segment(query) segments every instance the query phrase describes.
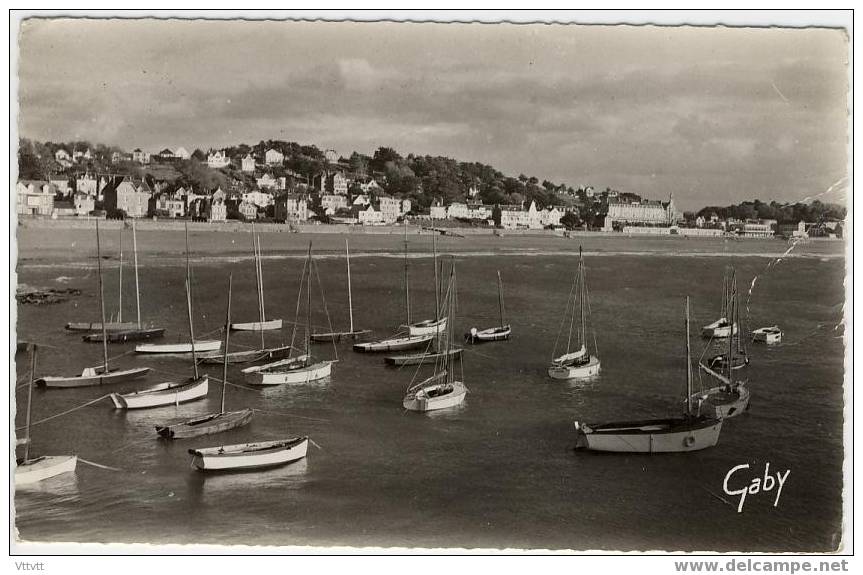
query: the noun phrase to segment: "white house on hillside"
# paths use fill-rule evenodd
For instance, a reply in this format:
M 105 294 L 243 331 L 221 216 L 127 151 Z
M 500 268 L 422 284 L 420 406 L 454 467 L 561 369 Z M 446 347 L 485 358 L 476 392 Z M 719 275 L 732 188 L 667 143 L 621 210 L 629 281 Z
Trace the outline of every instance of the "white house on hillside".
M 281 165 L 284 160 L 284 155 L 277 150 L 273 149 L 268 149 L 265 153 L 265 163 L 269 165 Z
M 255 171 L 256 163 L 254 158 L 251 154 L 247 154 L 241 161 L 241 170 L 244 172 L 248 172 L 250 173 Z
M 230 163 L 230 159 L 227 157 L 226 153 L 222 150 L 218 150 L 208 154 L 207 163 L 209 168 L 213 168 L 215 169 L 227 167 Z

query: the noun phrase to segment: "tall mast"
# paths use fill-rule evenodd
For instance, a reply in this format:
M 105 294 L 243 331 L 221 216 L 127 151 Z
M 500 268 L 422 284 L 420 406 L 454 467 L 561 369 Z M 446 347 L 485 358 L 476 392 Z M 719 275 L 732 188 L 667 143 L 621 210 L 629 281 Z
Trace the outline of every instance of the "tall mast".
M 133 242 L 134 265 L 136 298 L 137 322 L 138 330 L 141 326 L 140 291 L 139 287 L 138 264 L 136 234 L 135 222 L 133 218 L 132 222 Z
M 405 249 L 404 256 L 404 272 L 405 294 L 406 321 L 406 325 L 410 325 L 411 321 L 410 310 L 409 281 L 408 260 L 407 224 L 406 219 L 404 222 L 404 245 Z
M 190 258 L 188 226 L 186 222 L 185 227 L 186 259 L 186 282 L 187 308 L 189 317 L 190 337 L 195 379 L 198 378 L 197 362 L 195 346 L 195 340 L 193 324 L 192 299 L 192 288 L 191 277 Z
M 30 386 L 29 384 L 25 428 L 25 434 L 24 461 L 29 461 L 30 443 L 31 406 L 32 404 L 32 394 L 35 378 L 35 371 L 37 347 L 35 344 L 30 344 Z
M 259 238 L 253 223 L 253 244 L 255 255 L 254 261 L 255 259 L 257 287 L 259 311 L 259 316 L 261 324 L 260 334 L 261 338 L 261 349 L 265 349 L 265 336 L 263 326 L 264 321 L 265 323 L 265 311 L 263 293 L 263 281 L 260 254 Z
M 310 356 L 311 328 L 311 284 L 312 262 L 312 244 L 310 241 L 308 252 L 308 263 L 307 288 L 307 310 L 306 333 L 306 346 L 305 350 L 307 356 Z
M 687 381 L 687 414 L 692 415 L 692 384 L 691 361 L 690 341 L 689 334 L 689 295 L 686 298 L 686 318 L 685 322 L 686 330 L 686 359 Z
M 505 325 L 504 320 L 504 305 L 502 287 L 502 281 L 500 272 L 498 269 L 497 273 L 498 279 L 499 304 L 500 320 L 500 326 L 502 327 Z
M 586 350 L 585 312 L 585 305 L 586 290 L 584 272 L 584 267 L 582 251 L 581 245 L 579 248 L 579 277 L 580 285 L 579 294 L 580 316 L 580 343 Z
M 260 239 L 260 235 L 255 230 L 255 234 L 257 245 L 257 264 L 259 280 L 259 294 L 261 310 L 261 320 L 264 321 L 266 317 L 265 308 L 264 287 L 262 265 L 262 252 Z
M 117 321 L 122 323 L 122 315 L 123 307 L 122 303 L 123 289 L 123 235 L 123 229 L 121 226 L 119 237 L 119 288 L 118 286 L 119 293 L 118 306 L 119 308 Z
M 437 261 L 436 240 L 436 232 L 433 232 L 433 260 L 435 279 L 435 321 L 439 320 L 441 315 L 440 304 L 439 281 Z
M 349 310 L 350 326 L 349 331 L 353 334 L 354 328 L 352 302 L 351 280 L 350 267 L 350 260 L 348 240 L 346 237 L 345 242 L 346 251 L 347 273 L 347 284 L 348 290 Z
M 231 312 L 232 286 L 232 273 L 229 276 L 229 283 L 227 307 L 226 316 L 225 329 L 223 365 L 221 403 L 220 413 L 225 413 L 225 393 L 227 382 L 228 354 L 229 336 L 230 332 Z
M 451 348 L 452 334 L 453 326 L 454 322 L 452 317 L 454 309 L 455 295 L 455 268 L 453 263 L 451 268 L 447 302 L 448 306 L 447 317 L 446 340 L 444 348 L 445 358 L 445 366 L 447 374 L 446 378 L 447 382 L 453 382 L 452 365 L 452 358 L 450 352 Z
M 730 381 L 732 378 L 733 362 L 734 356 L 733 352 L 734 334 L 734 317 L 735 313 L 736 279 L 732 269 L 729 285 L 729 292 L 728 307 L 730 326 L 730 334 L 728 339 L 727 372 Z
M 104 295 L 102 276 L 101 256 L 100 245 L 100 237 L 98 220 L 96 220 L 97 257 L 98 279 L 101 311 L 102 333 L 103 355 L 103 364 L 104 372 L 107 376 L 108 370 L 107 335 L 105 312 Z

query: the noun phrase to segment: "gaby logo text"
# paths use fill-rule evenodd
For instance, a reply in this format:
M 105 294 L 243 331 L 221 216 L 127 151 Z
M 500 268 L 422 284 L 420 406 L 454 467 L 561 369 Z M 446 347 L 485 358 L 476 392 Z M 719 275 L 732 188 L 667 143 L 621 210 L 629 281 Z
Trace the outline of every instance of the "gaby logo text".
M 749 483 L 736 488 L 732 486 L 739 485 L 744 476 L 742 471 L 750 468 L 749 464 L 738 465 L 729 470 L 724 479 L 723 486 L 724 492 L 729 495 L 739 496 L 738 513 L 742 512 L 747 495 L 756 495 L 763 492 L 765 493 L 776 490 L 776 494 L 773 507 L 777 507 L 780 499 L 783 486 L 790 474 L 790 468 L 783 473 L 771 474 L 769 470 L 770 465 L 768 461 L 765 465 L 763 477 L 757 476 L 752 478 Z

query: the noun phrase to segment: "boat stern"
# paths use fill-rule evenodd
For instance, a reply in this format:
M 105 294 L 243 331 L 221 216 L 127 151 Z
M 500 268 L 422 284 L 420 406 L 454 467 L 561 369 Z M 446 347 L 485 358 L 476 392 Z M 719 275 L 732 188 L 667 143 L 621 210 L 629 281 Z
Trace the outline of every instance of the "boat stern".
M 120 394 L 116 393 L 110 393 L 109 397 L 113 403 L 116 409 L 123 409 L 127 407 L 127 404 L 124 398 Z

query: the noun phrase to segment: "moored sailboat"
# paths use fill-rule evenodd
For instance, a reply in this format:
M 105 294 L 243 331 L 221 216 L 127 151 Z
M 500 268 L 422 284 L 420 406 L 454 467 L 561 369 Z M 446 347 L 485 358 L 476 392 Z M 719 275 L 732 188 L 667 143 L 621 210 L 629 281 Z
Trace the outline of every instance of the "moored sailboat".
M 456 378 L 454 369 L 456 358 L 460 363 L 463 359 L 461 355 L 454 356 L 449 353 L 454 331 L 452 327 L 455 308 L 455 270 L 453 265 L 450 274 L 450 279 L 445 300 L 448 311 L 446 316 L 449 320 L 449 327 L 445 335 L 444 353 L 435 363 L 435 374 L 409 387 L 403 399 L 403 408 L 412 411 L 423 412 L 434 411 L 454 407 L 463 403 L 467 393 L 467 389 L 463 381 L 463 368 L 461 379 Z
M 139 367 L 119 370 L 109 368 L 109 362 L 107 350 L 107 331 L 105 319 L 105 310 L 104 293 L 102 277 L 101 254 L 99 224 L 97 219 L 96 223 L 97 265 L 98 287 L 100 300 L 103 358 L 103 363 L 101 367 L 86 367 L 79 376 L 44 376 L 36 380 L 36 384 L 42 386 L 50 388 L 66 388 L 81 387 L 115 383 L 131 380 L 145 375 L 150 371 L 150 367 Z
M 500 271 L 497 271 L 498 283 L 498 287 L 500 322 L 499 326 L 481 329 L 474 327 L 465 334 L 465 341 L 472 343 L 476 343 L 498 341 L 506 340 L 510 338 L 512 331 L 511 326 L 504 321 L 504 305 L 502 281 Z
M 172 424 L 160 425 L 155 426 L 156 432 L 160 437 L 167 439 L 180 439 L 218 433 L 242 426 L 250 422 L 253 416 L 253 412 L 250 408 L 229 412 L 225 411 L 227 378 L 227 368 L 228 362 L 224 360 L 223 367 L 220 409 L 219 413 L 213 413 Z M 224 326 L 225 350 L 227 350 L 230 336 L 230 328 L 232 277 L 229 277 L 228 296 L 226 319 Z
M 408 257 L 408 246 L 406 236 L 405 237 L 405 290 L 406 312 L 406 323 L 400 327 L 406 329 L 409 336 L 435 335 L 439 334 L 447 329 L 447 318 L 440 316 L 439 302 L 438 281 L 437 253 L 436 248 L 436 234 L 433 234 L 433 263 L 435 278 L 435 285 L 436 305 L 435 318 L 423 320 L 416 322 L 411 322 L 410 309 L 409 284 Z M 406 232 L 406 221 L 405 223 L 405 234 Z
M 720 339 L 730 337 L 738 333 L 738 324 L 731 318 L 728 306 L 730 287 L 730 278 L 727 272 L 723 281 L 723 294 L 720 315 L 718 319 L 702 328 L 702 337 L 710 339 Z
M 714 355 L 708 359 L 706 365 L 713 370 L 722 371 L 727 369 L 730 361 L 731 369 L 738 370 L 749 364 L 749 358 L 744 344 L 742 323 L 740 316 L 739 296 L 737 289 L 736 271 L 731 267 L 727 279 L 725 293 L 728 300 L 725 305 L 726 310 L 734 328 L 728 337 L 728 352 Z
M 574 425 L 578 435 L 576 447 L 597 451 L 639 453 L 668 453 L 700 450 L 714 446 L 718 442 L 723 420 L 697 413 L 693 406 L 691 359 L 689 336 L 689 297 L 686 301 L 686 397 L 687 409 L 683 416 L 663 419 L 643 420 L 590 424 L 575 421 Z
M 273 467 L 287 464 L 305 458 L 307 453 L 309 438 L 305 436 L 280 440 L 222 446 L 198 449 L 189 449 L 192 459 L 192 466 L 202 471 L 219 471 L 250 470 Z
M 338 342 L 344 339 L 349 340 L 355 340 L 371 333 L 371 330 L 366 329 L 356 330 L 354 326 L 351 279 L 350 257 L 348 241 L 349 240 L 345 239 L 345 246 L 347 273 L 347 285 L 349 318 L 349 327 L 348 331 L 335 332 L 313 333 L 310 337 L 312 342 Z
M 14 479 L 16 488 L 34 484 L 40 481 L 66 473 L 74 472 L 77 464 L 77 455 L 42 456 L 30 459 L 32 391 L 35 379 L 35 370 L 37 349 L 35 344 L 30 344 L 30 384 L 28 388 L 28 395 L 26 415 L 25 436 L 17 442 L 24 447 L 23 457 L 17 461 Z
M 255 229 L 254 224 L 252 224 L 252 232 L 255 272 L 256 272 L 256 284 L 259 312 L 259 321 L 253 322 L 248 322 L 232 323 L 230 328 L 239 331 L 259 331 L 278 330 L 282 329 L 283 323 L 283 319 L 266 319 L 265 306 L 263 276 L 261 261 L 261 254 L 260 239 Z
M 553 358 L 547 372 L 551 378 L 565 380 L 587 378 L 599 374 L 601 366 L 596 347 L 596 339 L 594 335 L 594 355 L 590 354 L 587 348 L 586 316 L 589 312 L 589 303 L 584 262 L 581 248 L 579 248 L 579 260 L 566 309 L 568 313 L 564 313 L 553 353 Z M 569 318 L 569 327 L 566 350 L 564 354 L 557 356 L 557 347 L 562 329 Z M 579 320 L 576 333 L 576 348 L 573 352 L 572 340 L 573 330 L 575 326 L 576 310 L 577 308 Z

